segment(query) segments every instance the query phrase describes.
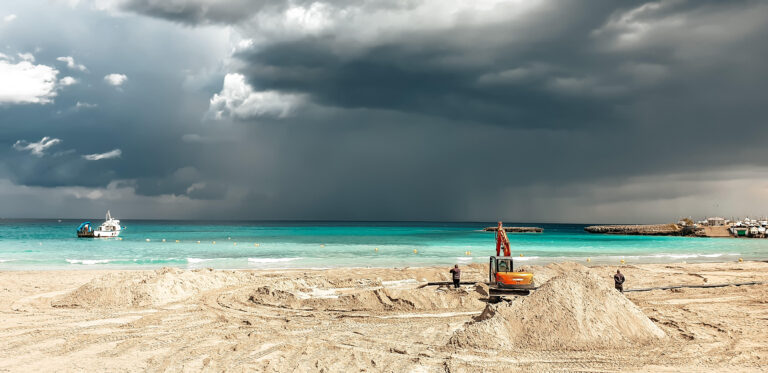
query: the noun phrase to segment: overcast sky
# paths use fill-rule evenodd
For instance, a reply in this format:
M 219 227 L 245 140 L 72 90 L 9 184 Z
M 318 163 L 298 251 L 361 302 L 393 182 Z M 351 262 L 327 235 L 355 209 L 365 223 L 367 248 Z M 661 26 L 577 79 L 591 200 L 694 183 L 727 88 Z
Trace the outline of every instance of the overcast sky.
M 240 0 L 16 0 L 0 2 L 0 217 L 99 217 L 109 208 L 119 218 L 357 220 L 428 220 L 564 222 L 669 222 L 683 216 L 768 216 L 768 1 L 740 1 L 380 0 L 376 1 Z

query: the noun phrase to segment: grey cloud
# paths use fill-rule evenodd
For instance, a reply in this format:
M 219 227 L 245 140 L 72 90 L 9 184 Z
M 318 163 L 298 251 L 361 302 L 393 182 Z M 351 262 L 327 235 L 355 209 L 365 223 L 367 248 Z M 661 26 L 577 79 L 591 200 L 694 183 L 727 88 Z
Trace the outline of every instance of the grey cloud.
M 167 19 L 173 21 L 190 24 L 227 23 L 238 22 L 247 19 L 260 9 L 270 6 L 271 1 L 235 0 L 176 0 L 168 1 L 146 0 L 127 0 L 120 4 L 122 9 L 150 16 Z
M 408 7 L 412 5 L 407 2 L 392 0 L 383 0 L 367 2 L 361 2 L 349 0 L 338 0 L 322 2 L 317 2 L 313 0 L 277 0 L 273 1 L 257 0 L 172 0 L 168 1 L 156 0 L 120 0 L 115 3 L 119 9 L 144 15 L 190 25 L 222 24 L 227 25 L 250 21 L 260 14 L 279 14 L 292 7 L 306 7 L 318 4 L 341 8 L 352 6 L 361 7 L 369 10 Z
M 168 1 L 122 1 L 124 9 L 174 22 L 155 22 L 140 16 L 113 18 L 91 13 L 83 21 L 93 28 L 115 24 L 114 33 L 81 36 L 83 52 L 52 39 L 35 58 L 48 65 L 58 56 L 73 55 L 86 62 L 90 71 L 80 83 L 61 91 L 50 107 L 0 107 L 0 179 L 7 179 L 7 189 L 24 193 L 20 185 L 51 190 L 68 207 L 81 205 L 83 196 L 121 195 L 111 203 L 138 215 L 147 210 L 153 217 L 279 219 L 539 220 L 596 222 L 669 220 L 679 215 L 704 214 L 716 204 L 732 206 L 722 214 L 754 213 L 731 192 L 763 183 L 767 111 L 762 99 L 768 82 L 767 7 L 760 1 L 564 2 L 526 2 L 523 12 L 510 2 L 485 11 L 470 8 L 483 2 L 327 2 L 314 6 L 310 2 Z M 12 148 L 15 139 L 40 139 L 43 135 L 58 138 L 78 152 L 38 158 Z M 103 83 L 102 76 L 117 71 L 130 76 L 130 85 L 121 93 Z M 9 37 L 20 40 L 13 50 L 33 50 L 33 42 L 46 39 L 30 29 Z M 118 161 L 88 162 L 78 154 L 96 154 L 119 148 L 124 153 Z M 222 92 L 226 76 L 243 75 L 242 96 Z M 79 102 L 98 104 L 98 110 L 71 110 L 65 115 L 52 115 Z M 229 26 L 238 35 L 209 41 L 206 36 L 224 28 Z M 301 97 L 301 103 L 285 111 L 280 97 Z M 753 205 L 768 203 L 755 188 L 748 191 Z M 290 6 L 301 15 L 293 20 L 285 17 Z M 203 119 L 210 111 L 223 114 L 215 121 Z M 64 34 L 54 24 L 44 35 Z M 239 39 L 250 39 L 227 56 Z M 92 200 L 101 210 L 106 200 Z
M 759 40 L 766 35 L 766 18 L 750 17 L 747 35 L 741 27 L 734 37 L 722 36 L 705 40 L 700 28 L 707 27 L 727 36 L 736 15 L 767 14 L 765 5 L 753 2 L 723 5 L 710 2 L 690 2 L 674 6 L 661 6 L 653 13 L 671 38 L 653 32 L 632 34 L 636 44 L 613 48 L 604 46 L 627 39 L 627 30 L 639 17 L 649 29 L 656 25 L 642 9 L 655 9 L 652 4 L 634 8 L 622 2 L 623 9 L 610 8 L 608 3 L 592 2 L 590 7 L 571 3 L 548 7 L 537 12 L 534 20 L 505 23 L 484 23 L 444 28 L 436 32 L 427 25 L 395 40 L 373 39 L 354 46 L 355 53 L 346 53 L 344 35 L 331 31 L 320 36 L 313 35 L 255 46 L 236 55 L 246 64 L 241 70 L 255 87 L 307 94 L 318 104 L 346 108 L 376 108 L 528 128 L 573 128 L 648 125 L 637 119 L 621 115 L 624 109 L 666 96 L 688 95 L 691 103 L 706 95 L 699 86 L 704 81 L 718 80 L 730 85 L 751 75 L 757 77 L 755 85 L 764 83 L 765 71 L 753 63 L 767 53 Z M 735 59 L 723 54 L 709 55 L 707 51 L 739 49 L 743 58 Z M 751 83 L 742 81 L 734 90 L 750 90 Z M 616 19 L 624 20 L 626 27 L 607 27 Z M 253 26 L 254 37 L 264 27 Z M 690 61 L 695 56 L 704 56 L 702 60 Z M 491 78 L 497 78 L 496 84 L 489 84 Z M 681 24 L 669 19 L 684 19 Z M 513 77 L 522 81 L 514 85 Z
M 191 199 L 210 200 L 222 199 L 227 195 L 229 188 L 226 184 L 220 181 L 208 179 L 198 170 L 194 167 L 188 166 L 176 170 L 172 173 L 164 177 L 142 178 L 136 180 L 135 189 L 136 193 L 140 195 L 153 196 L 168 195 L 185 196 Z
M 225 184 L 212 182 L 204 182 L 202 183 L 196 183 L 189 186 L 186 191 L 186 195 L 191 199 L 210 200 L 215 200 L 224 198 L 228 192 L 228 188 Z

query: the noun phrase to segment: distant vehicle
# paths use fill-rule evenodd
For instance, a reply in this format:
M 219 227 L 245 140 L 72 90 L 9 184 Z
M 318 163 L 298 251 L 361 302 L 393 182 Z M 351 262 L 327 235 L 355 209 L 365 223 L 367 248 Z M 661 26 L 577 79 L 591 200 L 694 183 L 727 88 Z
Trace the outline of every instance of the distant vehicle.
M 90 238 L 94 237 L 94 231 L 92 227 L 91 221 L 87 221 L 80 224 L 80 225 L 77 229 L 77 236 L 83 238 Z
M 112 218 L 109 209 L 106 214 L 106 219 L 97 230 L 94 231 L 94 237 L 99 238 L 117 237 L 120 233 L 122 229 L 120 225 L 120 221 L 116 219 Z

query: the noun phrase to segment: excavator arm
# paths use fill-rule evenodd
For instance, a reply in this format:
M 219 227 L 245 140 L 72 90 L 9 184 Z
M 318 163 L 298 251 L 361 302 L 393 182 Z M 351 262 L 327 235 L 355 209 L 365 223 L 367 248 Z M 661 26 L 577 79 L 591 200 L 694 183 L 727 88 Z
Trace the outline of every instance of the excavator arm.
M 504 256 L 511 256 L 510 242 L 500 220 L 497 227 L 496 236 L 496 256 L 500 256 L 501 249 L 503 248 Z

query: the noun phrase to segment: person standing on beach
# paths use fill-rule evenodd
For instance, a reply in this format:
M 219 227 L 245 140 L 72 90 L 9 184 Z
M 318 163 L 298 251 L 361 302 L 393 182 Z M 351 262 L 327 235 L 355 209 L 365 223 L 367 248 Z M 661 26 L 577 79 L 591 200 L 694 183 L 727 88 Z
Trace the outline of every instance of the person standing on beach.
M 460 274 L 461 270 L 459 269 L 458 264 L 455 264 L 453 268 L 449 271 L 452 275 L 453 283 L 455 288 L 459 288 L 460 286 Z
M 617 268 L 617 272 L 614 276 L 615 288 L 621 292 L 623 292 L 623 283 L 625 282 L 625 278 L 623 274 Z

